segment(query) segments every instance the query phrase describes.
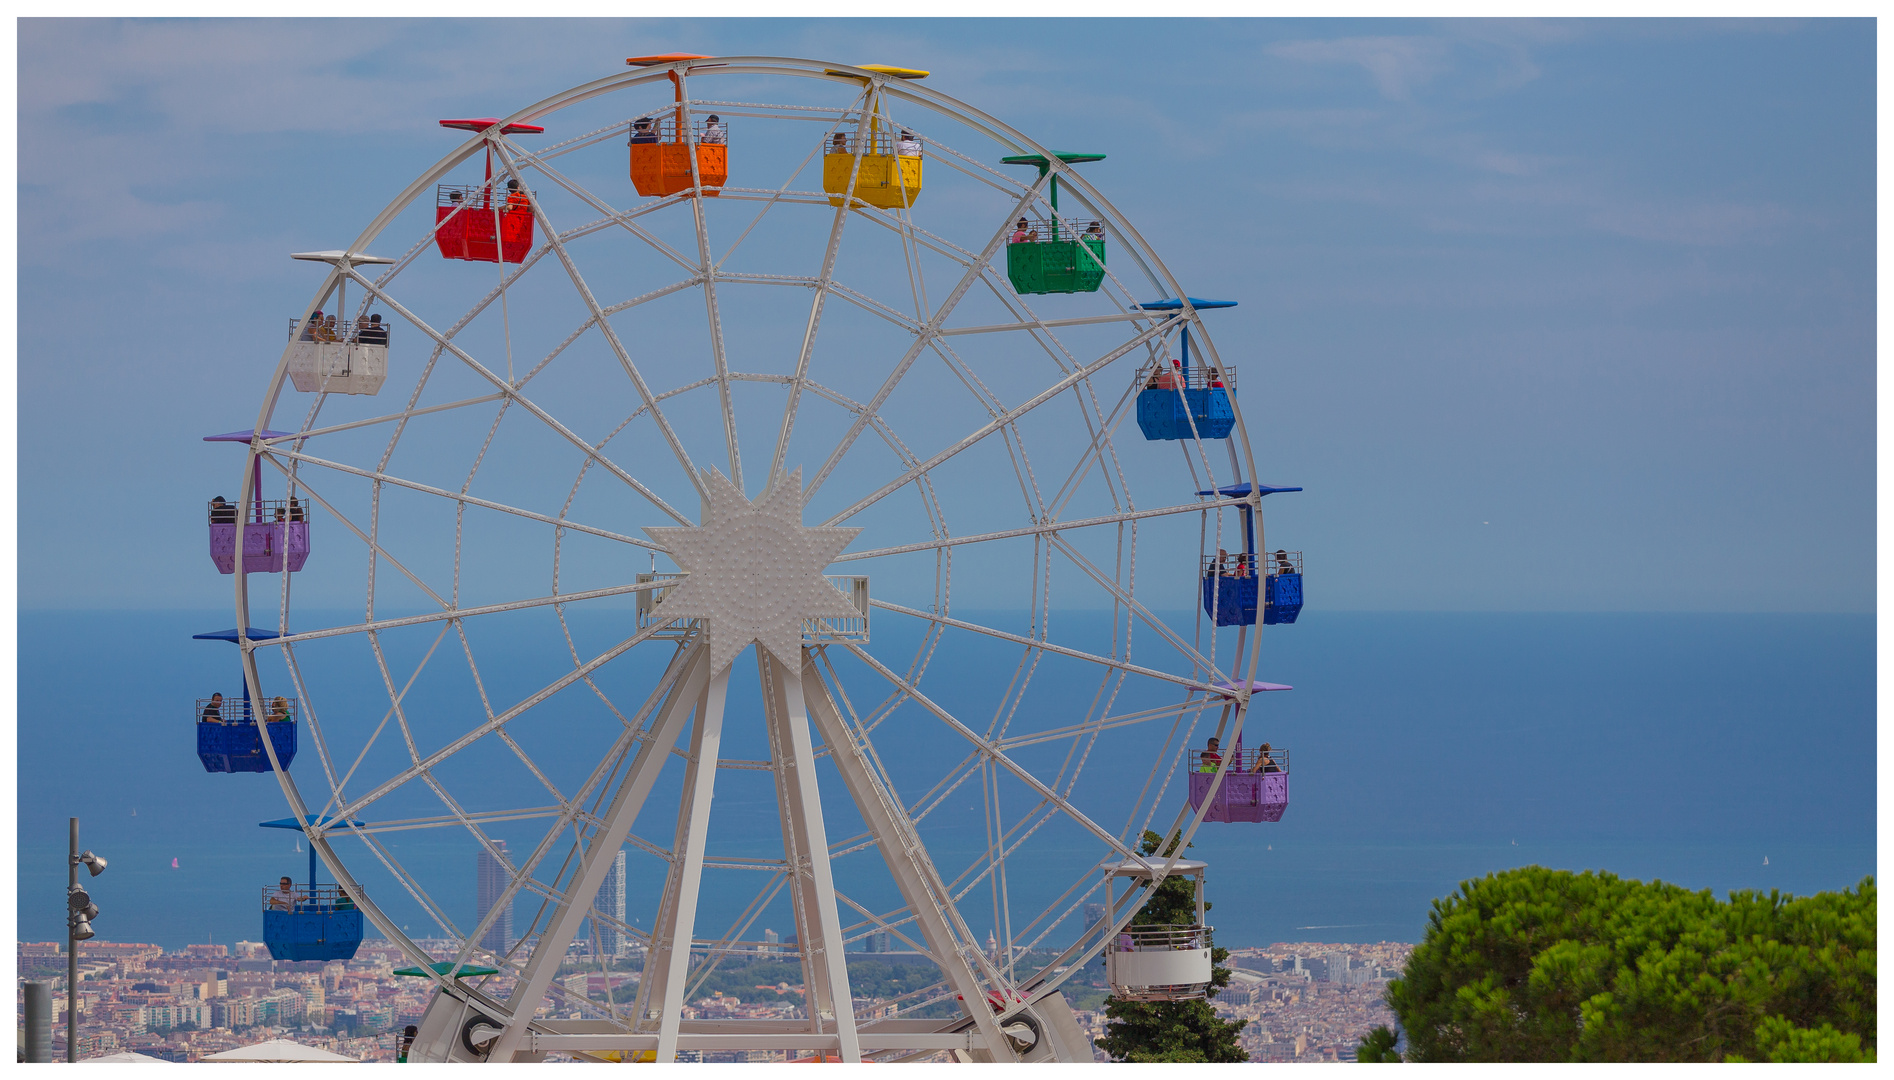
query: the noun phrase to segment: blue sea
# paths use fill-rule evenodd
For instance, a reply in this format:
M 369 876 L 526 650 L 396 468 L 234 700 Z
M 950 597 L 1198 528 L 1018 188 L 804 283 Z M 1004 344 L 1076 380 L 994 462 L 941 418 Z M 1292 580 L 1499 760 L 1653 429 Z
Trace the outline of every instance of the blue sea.
M 1295 626 L 1267 628 L 1261 678 L 1296 686 L 1268 699 L 1267 730 L 1294 754 L 1291 806 L 1280 824 L 1205 825 L 1192 854 L 1207 860 L 1219 943 L 1235 947 L 1283 941 L 1419 940 L 1431 903 L 1470 877 L 1525 864 L 1608 871 L 1714 890 L 1778 889 L 1797 894 L 1848 887 L 1876 871 L 1875 626 L 1870 615 L 1330 613 L 1309 609 Z M 22 941 L 62 936 L 66 818 L 82 818 L 82 843 L 112 862 L 92 887 L 102 939 L 166 944 L 258 938 L 257 886 L 282 873 L 305 873 L 294 835 L 255 826 L 288 813 L 271 776 L 205 774 L 194 753 L 191 699 L 235 680 L 230 646 L 190 640 L 191 634 L 229 626 L 229 611 L 22 613 L 19 623 L 19 931 Z M 473 851 L 465 836 L 395 833 L 399 858 L 425 876 L 456 919 L 472 917 Z M 775 830 L 773 798 L 731 787 L 753 839 Z M 711 890 L 704 923 L 720 930 L 747 898 Z M 976 674 L 1002 655 L 944 657 L 940 685 L 952 684 L 955 663 Z M 314 788 L 315 758 L 305 752 L 294 768 Z M 891 731 L 877 741 L 885 754 L 908 752 Z M 912 754 L 935 753 L 940 743 L 915 736 Z M 633 909 L 654 882 L 633 882 Z

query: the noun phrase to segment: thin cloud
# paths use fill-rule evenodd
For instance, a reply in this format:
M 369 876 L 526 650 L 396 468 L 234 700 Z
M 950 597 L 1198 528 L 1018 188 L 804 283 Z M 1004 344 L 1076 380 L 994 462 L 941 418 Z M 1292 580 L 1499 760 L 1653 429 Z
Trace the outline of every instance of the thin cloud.
M 1270 46 L 1266 51 L 1277 58 L 1303 63 L 1352 65 L 1360 67 L 1371 76 L 1383 97 L 1395 101 L 1408 101 L 1415 87 L 1428 83 L 1451 68 L 1449 43 L 1439 38 L 1425 37 L 1388 37 L 1384 36 L 1286 42 Z

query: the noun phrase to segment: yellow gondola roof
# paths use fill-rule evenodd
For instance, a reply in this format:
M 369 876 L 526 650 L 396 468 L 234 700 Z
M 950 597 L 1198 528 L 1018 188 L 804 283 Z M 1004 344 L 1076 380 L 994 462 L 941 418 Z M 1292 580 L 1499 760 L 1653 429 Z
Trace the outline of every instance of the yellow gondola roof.
M 877 64 L 860 64 L 859 69 L 887 75 L 906 80 L 915 80 L 927 77 L 930 73 L 929 71 Z M 860 79 L 855 73 L 830 68 L 823 73 L 830 75 Z

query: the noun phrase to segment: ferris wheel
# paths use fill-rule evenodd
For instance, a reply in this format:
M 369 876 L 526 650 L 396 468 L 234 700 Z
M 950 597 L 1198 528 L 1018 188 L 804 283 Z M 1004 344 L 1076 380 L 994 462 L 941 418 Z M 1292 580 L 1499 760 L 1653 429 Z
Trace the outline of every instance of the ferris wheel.
M 326 271 L 289 337 L 252 428 L 211 438 L 247 445 L 241 497 L 209 507 L 213 562 L 234 581 L 237 628 L 206 635 L 239 645 L 243 687 L 197 708 L 205 768 L 273 773 L 312 852 L 309 885 L 265 891 L 266 936 L 279 959 L 349 956 L 369 928 L 398 944 L 436 989 L 407 1060 L 671 1059 L 718 1049 L 840 1055 L 842 1059 L 1092 1060 L 1060 988 L 1103 953 L 1118 996 L 1160 1001 L 1201 996 L 1211 976 L 1199 863 L 1182 857 L 1201 822 L 1277 820 L 1287 802 L 1287 752 L 1241 745 L 1252 695 L 1288 688 L 1256 680 L 1261 624 L 1293 622 L 1301 603 L 1301 554 L 1265 546 L 1259 500 L 1285 490 L 1258 482 L 1234 380 L 1204 325 L 1218 301 L 1194 300 L 1089 179 L 1107 155 L 1055 151 L 898 68 L 773 57 L 654 56 L 503 117 L 439 121 L 470 136 L 410 184 L 343 249 L 296 254 Z M 770 1015 L 715 1015 L 696 1005 L 714 971 L 764 957 L 801 967 L 799 1004 Z M 866 1015 L 846 963 L 862 945 L 917 961 L 925 976 Z M 1174 873 L 1199 880 L 1197 926 L 1130 926 L 1147 891 Z M 634 980 L 609 962 L 625 952 L 644 957 Z

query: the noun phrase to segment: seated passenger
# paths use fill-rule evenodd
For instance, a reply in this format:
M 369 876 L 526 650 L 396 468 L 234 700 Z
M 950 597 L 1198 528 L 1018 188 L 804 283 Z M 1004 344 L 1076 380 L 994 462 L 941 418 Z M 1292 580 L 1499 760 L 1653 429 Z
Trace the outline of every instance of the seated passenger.
M 293 522 L 301 522 L 306 520 L 304 509 L 296 497 L 290 497 L 288 511 L 288 521 Z
M 849 154 L 847 139 L 843 132 L 834 132 L 827 153 L 832 154 Z
M 1219 739 L 1213 736 L 1208 738 L 1205 750 L 1200 754 L 1198 771 L 1205 773 L 1214 773 L 1220 768 L 1223 759 L 1219 751 L 1220 743 Z
M 658 132 L 653 119 L 649 118 L 639 118 L 632 123 L 630 140 L 631 144 L 649 144 L 658 142 Z
M 1083 237 L 1088 240 L 1097 240 L 1103 242 L 1104 236 L 1100 222 L 1094 221 L 1089 224 Z
M 273 723 L 290 722 L 291 718 L 288 704 L 286 698 L 282 696 L 277 696 L 270 702 L 270 710 L 265 718 L 266 722 Z
M 282 523 L 286 521 L 286 507 L 278 506 L 274 512 L 274 519 L 276 523 Z
M 1028 220 L 1022 216 L 1016 223 L 1015 229 L 1009 236 L 1009 243 L 1021 243 L 1028 242 L 1035 234 L 1028 231 Z
M 701 142 L 708 144 L 725 144 L 727 140 L 727 131 L 717 114 L 710 114 L 705 121 Z
M 212 499 L 209 510 L 209 524 L 236 524 L 237 510 L 235 506 L 225 501 L 221 494 Z
M 266 907 L 271 910 L 294 911 L 297 903 L 300 898 L 293 881 L 290 877 L 284 876 L 280 880 L 277 888 L 266 896 Z
M 1295 573 L 1293 565 L 1288 559 L 1285 550 L 1279 549 L 1273 554 L 1276 562 L 1275 575 Z
M 337 895 L 334 906 L 336 910 L 352 910 L 356 906 L 346 888 L 338 885 Z
M 224 724 L 221 712 L 223 700 L 221 693 L 214 693 L 200 714 L 199 723 Z
M 515 211 L 529 212 L 529 198 L 527 192 L 521 188 L 517 179 L 509 179 L 507 183 L 507 190 L 506 205 L 509 212 Z
M 386 345 L 388 341 L 388 327 L 381 322 L 381 316 L 377 313 L 369 316 L 368 323 L 361 328 L 360 335 L 360 343 L 366 345 Z
M 921 144 L 918 138 L 909 130 L 901 129 L 897 145 L 897 155 L 905 157 L 921 157 Z
M 1251 773 L 1278 773 L 1282 770 L 1273 760 L 1271 754 L 1271 744 L 1265 742 L 1260 747 L 1255 766 L 1251 769 Z
M 334 342 L 338 340 L 335 325 L 335 318 L 332 314 L 323 317 L 315 329 L 315 340 L 319 342 Z
M 1181 371 L 1181 363 L 1176 359 L 1171 357 L 1169 370 L 1165 370 L 1154 378 L 1154 388 L 1172 390 L 1182 388 L 1184 384 L 1184 378 Z
M 1207 384 L 1212 388 L 1224 389 L 1225 385 L 1220 370 L 1214 366 L 1209 366 L 1206 372 Z

